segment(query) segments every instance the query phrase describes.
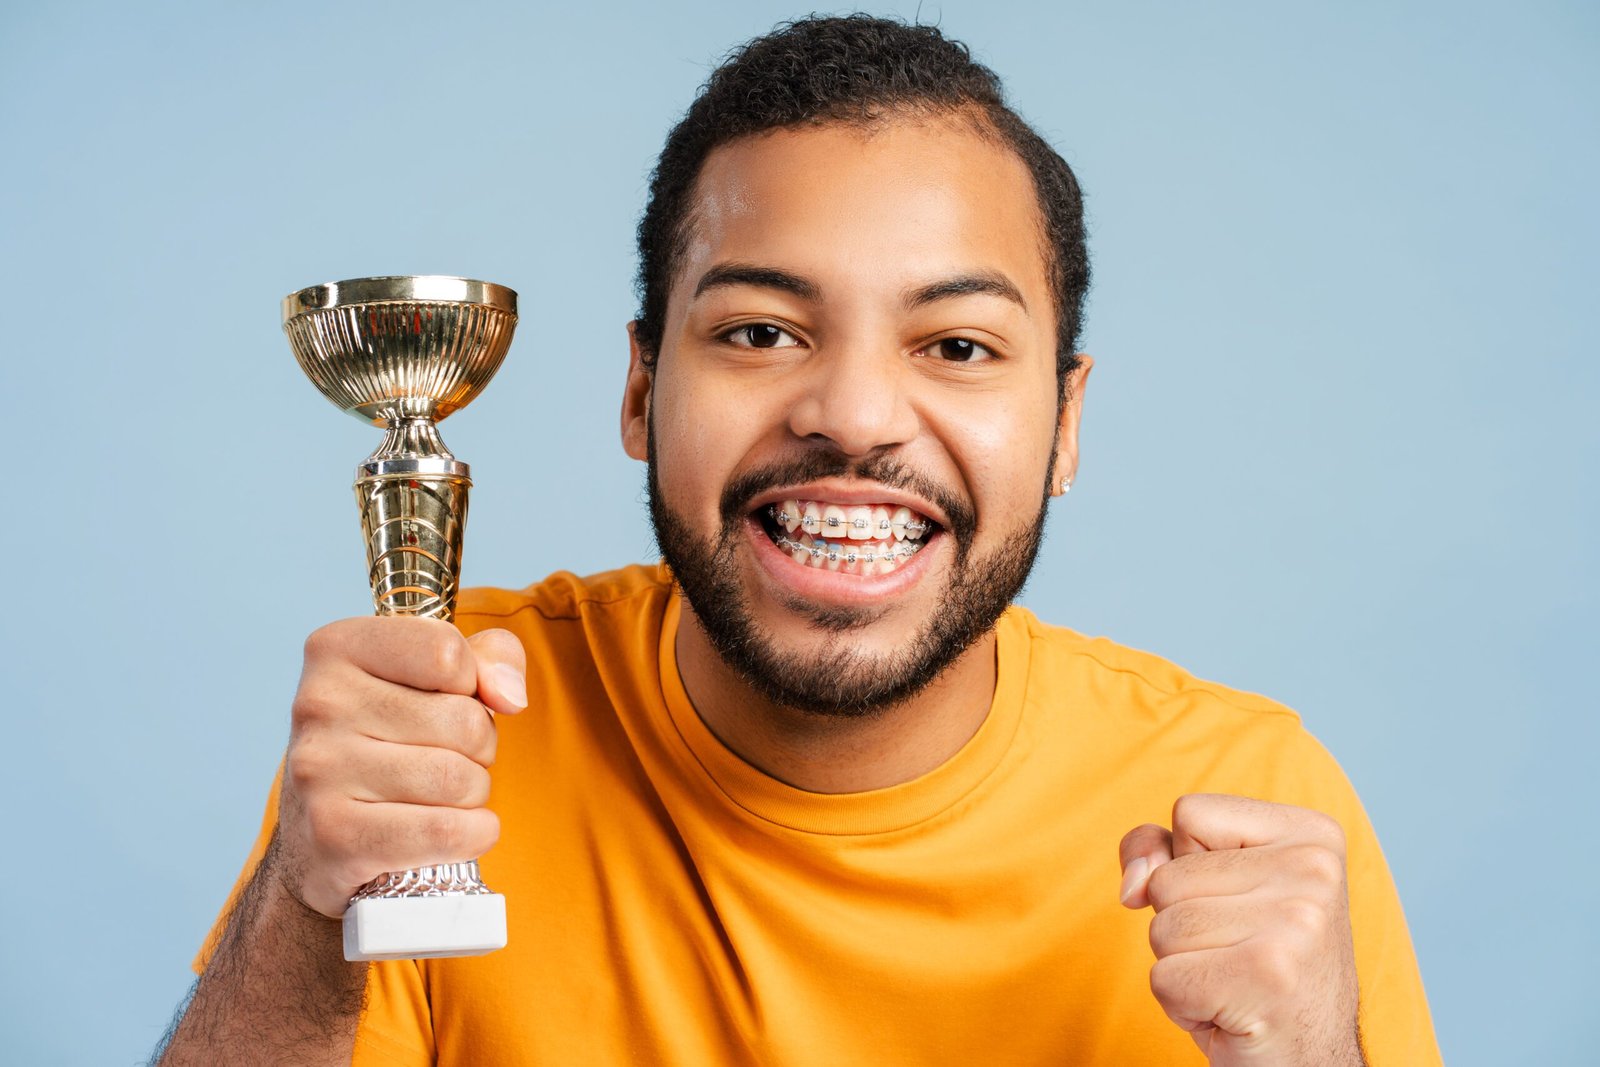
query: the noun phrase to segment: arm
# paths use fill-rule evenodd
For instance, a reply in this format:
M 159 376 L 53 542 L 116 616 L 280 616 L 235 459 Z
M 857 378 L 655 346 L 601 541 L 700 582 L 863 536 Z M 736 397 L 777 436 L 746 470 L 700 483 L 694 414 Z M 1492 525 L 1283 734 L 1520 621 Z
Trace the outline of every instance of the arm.
M 489 630 L 467 639 L 452 627 L 434 620 L 386 617 L 347 620 L 324 628 L 308 638 L 272 841 L 227 922 L 227 927 L 159 1062 L 166 1064 L 217 1063 L 309 1064 L 350 1062 L 368 969 L 343 960 L 341 917 L 354 890 L 384 872 L 480 855 L 498 839 L 498 821 L 486 807 L 497 733 L 485 708 L 512 714 L 526 704 L 521 643 L 505 631 Z
M 284 886 L 278 874 L 277 838 L 243 892 L 215 952 L 158 1061 L 164 1067 L 227 1061 L 298 1065 L 350 1063 L 366 983 L 367 965 L 343 960 L 341 923 L 306 907 Z

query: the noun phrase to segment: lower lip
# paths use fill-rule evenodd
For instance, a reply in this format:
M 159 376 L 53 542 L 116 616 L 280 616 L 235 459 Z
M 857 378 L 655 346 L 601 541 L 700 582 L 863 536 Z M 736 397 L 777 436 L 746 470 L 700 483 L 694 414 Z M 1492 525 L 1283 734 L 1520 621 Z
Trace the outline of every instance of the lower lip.
M 745 530 L 754 547 L 756 558 L 768 575 L 792 592 L 808 599 L 841 604 L 872 604 L 901 594 L 918 581 L 931 564 L 930 557 L 942 547 L 943 533 L 933 533 L 925 542 L 925 546 L 889 573 L 866 576 L 830 570 L 796 562 L 788 552 L 778 547 L 768 535 L 762 523 L 752 515 L 745 521 Z

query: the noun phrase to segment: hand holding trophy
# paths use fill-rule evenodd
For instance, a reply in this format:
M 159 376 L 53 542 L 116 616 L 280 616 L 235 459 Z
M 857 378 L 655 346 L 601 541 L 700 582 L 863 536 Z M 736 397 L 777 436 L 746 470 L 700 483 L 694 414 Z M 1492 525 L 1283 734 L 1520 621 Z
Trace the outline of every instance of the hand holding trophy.
M 469 468 L 445 448 L 435 424 L 471 401 L 493 376 L 506 355 L 517 319 L 515 291 L 491 283 L 443 276 L 396 276 L 348 280 L 305 288 L 283 300 L 283 323 L 300 366 L 325 397 L 347 413 L 385 429 L 384 442 L 358 467 L 355 484 L 377 614 L 425 616 L 448 622 L 453 617 L 470 483 Z M 476 859 L 445 858 L 450 861 L 380 876 L 357 891 L 343 917 L 344 954 L 348 961 L 478 955 L 506 945 L 505 900 L 480 882 Z

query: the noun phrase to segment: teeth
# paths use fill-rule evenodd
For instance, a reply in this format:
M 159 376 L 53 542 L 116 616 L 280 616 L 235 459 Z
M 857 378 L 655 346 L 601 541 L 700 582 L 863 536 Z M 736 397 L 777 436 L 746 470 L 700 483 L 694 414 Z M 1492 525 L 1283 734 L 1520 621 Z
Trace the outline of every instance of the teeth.
M 872 508 L 868 506 L 857 506 L 849 509 L 847 513 L 848 531 L 847 536 L 853 540 L 867 540 L 873 538 L 872 521 Z
M 797 528 L 812 534 L 822 533 L 855 540 L 887 539 L 892 535 L 895 539 L 918 538 L 930 528 L 931 524 L 906 507 L 897 507 L 892 511 L 885 505 L 868 505 L 846 506 L 790 499 L 767 507 L 767 514 L 789 534 Z
M 912 520 L 912 514 L 908 508 L 902 506 L 896 509 L 891 515 L 891 527 L 894 538 L 898 541 L 903 541 L 908 535 L 907 527 Z
M 884 541 L 860 543 L 829 541 L 802 533 L 797 540 L 780 533 L 774 538 L 778 548 L 788 552 L 796 564 L 866 576 L 889 573 L 923 548 L 920 542 L 899 543 Z
M 786 551 L 797 564 L 864 576 L 890 573 L 923 546 L 922 539 L 933 524 L 908 508 L 883 505 L 844 505 L 789 499 L 768 506 L 766 512 L 776 528 L 771 537 L 781 550 Z

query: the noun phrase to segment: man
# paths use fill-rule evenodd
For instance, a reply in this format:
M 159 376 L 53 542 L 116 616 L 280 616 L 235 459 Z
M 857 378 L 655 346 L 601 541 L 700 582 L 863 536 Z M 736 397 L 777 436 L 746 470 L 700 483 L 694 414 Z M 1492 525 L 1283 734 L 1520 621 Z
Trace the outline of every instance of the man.
M 1330 758 L 1284 708 L 1201 681 L 1147 655 L 1051 627 L 1010 606 L 1034 561 L 1049 501 L 1072 484 L 1089 359 L 1074 352 L 1088 274 L 1077 185 L 1067 165 L 1003 104 L 996 79 L 935 30 L 860 17 L 801 21 L 751 44 L 716 72 L 662 151 L 640 233 L 642 299 L 622 408 L 623 447 L 648 465 L 651 513 L 665 565 L 465 596 L 455 628 L 425 620 L 364 617 L 311 635 L 285 765 L 259 844 L 165 1062 L 560 1063 L 1428 1064 L 1438 1059 L 1398 900 L 1360 805 Z M 486 880 L 510 900 L 510 948 L 479 959 L 353 965 L 341 960 L 338 919 L 354 889 L 380 872 L 483 853 Z

